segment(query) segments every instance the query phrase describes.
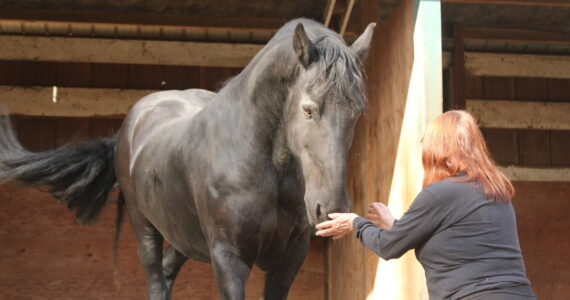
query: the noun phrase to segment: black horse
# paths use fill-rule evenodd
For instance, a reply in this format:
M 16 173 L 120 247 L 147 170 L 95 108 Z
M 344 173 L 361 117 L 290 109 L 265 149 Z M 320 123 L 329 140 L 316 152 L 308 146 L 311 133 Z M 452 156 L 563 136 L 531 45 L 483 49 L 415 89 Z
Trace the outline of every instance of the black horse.
M 159 92 L 144 97 L 131 109 L 116 137 L 98 140 L 45 152 L 33 153 L 22 148 L 15 138 L 6 120 L 0 131 L 0 179 L 47 187 L 48 191 L 76 211 L 79 223 L 92 223 L 108 200 L 108 194 L 117 181 L 121 191 L 118 201 L 117 228 L 122 221 L 122 209 L 126 206 L 137 240 L 140 259 L 147 275 L 149 299 L 169 299 L 174 280 L 180 268 L 188 258 L 213 264 L 218 288 L 223 299 L 243 299 L 245 282 L 254 263 L 267 272 L 264 299 L 284 299 L 307 254 L 312 224 L 325 220 L 330 212 L 346 212 L 350 205 L 345 191 L 346 161 L 356 120 L 366 107 L 366 100 L 361 65 L 370 44 L 375 24 L 371 24 L 349 48 L 338 34 L 313 21 L 299 18 L 284 25 L 242 72 L 230 81 L 217 93 L 197 89 Z M 162 248 L 164 238 L 171 246 Z

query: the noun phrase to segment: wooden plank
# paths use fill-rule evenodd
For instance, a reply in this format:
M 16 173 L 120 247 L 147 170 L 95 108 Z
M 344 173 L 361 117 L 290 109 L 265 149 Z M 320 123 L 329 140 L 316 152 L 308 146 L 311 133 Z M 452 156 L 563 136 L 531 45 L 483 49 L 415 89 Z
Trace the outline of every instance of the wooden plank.
M 91 130 L 92 128 L 91 134 L 93 138 L 98 138 L 107 137 L 113 135 L 118 132 L 123 122 L 123 118 L 110 118 L 99 117 L 91 119 Z
M 167 89 L 179 89 L 200 88 L 200 67 L 176 66 L 165 66 L 163 70 L 164 70 L 164 79 L 165 83 L 164 88 Z
M 25 118 L 20 118 L 18 131 L 19 133 L 18 137 L 22 146 L 30 151 L 43 151 L 55 148 L 56 144 L 56 123 L 54 118 L 47 118 L 27 117 Z
M 19 85 L 21 82 L 21 61 L 0 61 L 0 85 Z
M 323 13 L 323 23 L 325 27 L 329 27 L 330 23 L 333 13 L 334 7 L 335 9 L 336 0 L 327 0 L 327 5 L 326 3 L 325 9 Z
M 551 165 L 550 138 L 550 134 L 549 131 L 541 130 L 518 130 L 519 152 L 520 165 L 529 166 L 546 166 Z
M 550 132 L 550 143 L 552 166 L 570 166 L 570 131 L 560 131 L 556 130 Z
M 57 63 L 57 84 L 55 85 L 66 87 L 92 87 L 93 72 L 92 63 Z
M 199 42 L 164 41 L 87 38 L 59 37 L 31 36 L 14 36 L 0 35 L 0 60 L 26 60 L 76 62 L 105 63 L 149 64 L 168 65 L 186 65 L 232 67 L 244 67 L 249 61 L 263 46 L 254 44 L 207 43 Z
M 163 74 L 163 66 L 155 65 L 142 65 L 135 64 L 129 65 L 128 80 L 128 87 L 131 89 L 163 89 L 165 84 Z
M 442 0 L 443 3 L 457 3 L 480 4 L 491 4 L 495 5 L 499 4 L 510 5 L 519 5 L 542 6 L 551 6 L 570 7 L 570 3 L 566 0 Z
M 493 100 L 467 100 L 467 111 L 473 114 L 478 121 L 481 127 L 492 128 L 509 128 L 532 129 L 547 129 L 570 130 L 570 103 L 515 101 Z
M 56 147 L 79 142 L 90 138 L 91 132 L 91 121 L 87 118 L 56 118 Z
M 553 101 L 561 101 L 570 102 L 570 79 L 547 79 L 548 91 L 548 100 Z
M 51 86 L 57 84 L 58 74 L 58 67 L 55 63 L 51 62 L 27 61 L 20 62 L 21 70 L 21 81 L 19 85 L 30 86 L 40 85 Z M 1 72 L 6 72 L 6 70 L 0 68 Z
M 513 182 L 516 194 L 512 201 L 516 214 L 518 235 L 520 242 L 521 250 L 524 255 L 524 261 L 527 277 L 532 283 L 532 288 L 538 299 L 566 299 L 570 293 L 570 287 L 567 283 L 570 275 L 570 256 L 568 252 L 570 245 L 570 218 L 567 217 L 570 210 L 570 203 L 568 195 L 570 195 L 570 184 L 566 182 Z
M 472 75 L 479 76 L 525 77 L 556 78 L 570 78 L 570 56 L 545 55 L 525 54 L 484 53 L 478 52 L 465 52 L 465 64 L 466 72 Z
M 347 2 L 347 7 L 342 17 L 340 26 L 339 33 L 342 36 L 344 36 L 350 17 L 354 6 L 355 0 L 346 0 Z
M 501 171 L 512 181 L 527 181 L 550 182 L 570 182 L 570 168 L 541 168 L 533 167 L 511 166 L 506 167 L 500 167 Z
M 543 78 L 527 78 L 524 77 L 520 78 L 515 78 L 515 98 L 518 100 L 523 100 L 530 101 L 534 100 L 539 101 L 544 101 L 544 99 L 547 99 L 547 80 Z
M 102 88 L 128 88 L 129 66 L 125 64 L 107 64 L 93 64 L 93 82 L 92 86 Z
M 503 77 L 486 76 L 484 79 L 484 99 L 497 99 L 510 100 L 515 99 L 515 78 Z
M 565 45 L 570 43 L 570 35 L 566 34 L 553 32 L 521 29 L 493 28 L 482 28 L 466 27 L 464 30 L 464 36 L 466 40 L 479 40 L 494 41 L 517 42 L 533 42 L 549 44 L 561 44 Z
M 488 149 L 494 161 L 500 165 L 504 165 L 519 164 L 519 156 L 518 133 L 516 129 L 485 128 L 485 137 Z
M 0 102 L 8 107 L 12 114 L 18 114 L 38 116 L 63 116 L 78 117 L 101 116 L 109 116 L 122 115 L 126 114 L 132 105 L 141 98 L 155 91 L 152 90 L 99 89 L 93 88 L 57 88 L 57 104 L 52 101 L 53 87 L 26 87 L 0 86 Z
M 454 26 L 454 32 L 453 69 L 453 92 L 452 109 L 465 109 L 465 68 L 465 57 L 464 46 L 463 27 L 459 26 Z
M 86 23 L 112 25 L 124 24 L 141 25 L 147 25 L 192 28 L 243 29 L 261 31 L 275 31 L 287 21 L 281 18 L 253 17 L 232 17 L 210 16 L 184 15 L 140 13 L 125 13 L 102 11 L 84 11 L 76 10 L 72 11 L 60 10 L 25 9 L 3 8 L 0 12 L 0 19 L 30 21 L 50 21 L 54 23 Z
M 465 93 L 465 97 L 468 99 L 483 99 L 484 97 L 484 92 L 483 83 L 484 79 L 483 77 L 466 75 L 468 76 L 465 76 L 465 88 L 464 86 Z

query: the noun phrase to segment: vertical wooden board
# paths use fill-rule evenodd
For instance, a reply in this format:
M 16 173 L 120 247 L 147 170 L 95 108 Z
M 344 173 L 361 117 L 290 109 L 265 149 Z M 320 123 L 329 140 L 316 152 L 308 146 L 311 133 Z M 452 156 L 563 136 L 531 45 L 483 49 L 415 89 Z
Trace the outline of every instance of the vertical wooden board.
M 518 130 L 519 148 L 519 161 L 521 165 L 532 166 L 547 166 L 551 164 L 550 145 L 550 136 L 549 131 L 543 130 Z
M 545 78 L 539 78 L 521 77 L 515 79 L 515 97 L 517 100 L 534 101 L 544 101 L 547 97 L 547 82 Z
M 508 129 L 488 128 L 484 130 L 488 149 L 494 161 L 500 165 L 510 165 L 519 163 L 518 132 L 516 129 Z
M 554 130 L 550 132 L 550 144 L 552 164 L 554 166 L 570 166 L 570 131 Z
M 20 85 L 21 79 L 21 66 L 20 68 L 21 62 L 19 61 L 0 61 L 0 85 Z
M 47 86 L 56 85 L 57 81 L 57 74 L 58 70 L 57 63 L 52 62 L 30 61 L 21 61 L 21 85 L 28 86 Z
M 56 146 L 59 147 L 64 145 L 76 143 L 81 141 L 85 141 L 91 139 L 91 120 L 87 118 L 56 118 Z
M 93 69 L 91 63 L 74 63 L 62 62 L 57 64 L 58 68 L 57 75 L 57 85 L 65 87 L 92 87 Z
M 508 77 L 499 77 L 486 76 L 484 79 L 484 93 L 485 99 L 489 99 L 510 100 L 515 99 L 515 82 L 514 78 Z
M 117 133 L 121 126 L 124 118 L 92 118 L 91 121 L 91 136 L 94 138 L 98 138 L 107 137 Z
M 567 217 L 570 210 L 570 202 L 567 197 L 570 193 L 570 183 L 566 182 L 513 182 L 516 192 L 513 202 L 516 214 L 519 239 L 528 277 L 536 294 L 538 299 L 567 299 L 570 292 L 570 256 L 567 251 L 570 247 L 570 218 Z
M 23 147 L 31 151 L 43 151 L 55 148 L 56 144 L 56 121 L 54 118 L 36 117 L 21 117 L 19 123 L 18 138 Z
M 93 87 L 106 88 L 128 88 L 129 70 L 129 65 L 123 64 L 112 64 L 93 64 Z
M 466 99 L 483 99 L 484 97 L 483 81 L 483 77 L 470 75 L 467 74 L 465 78 L 465 95 Z
M 157 65 L 142 65 L 134 64 L 129 66 L 129 75 L 128 84 L 129 88 L 136 89 L 163 89 L 163 66 Z
M 553 101 L 559 101 L 570 102 L 570 79 L 548 79 L 548 100 Z
M 165 89 L 181 89 L 200 88 L 200 67 L 188 66 L 164 66 L 164 73 Z

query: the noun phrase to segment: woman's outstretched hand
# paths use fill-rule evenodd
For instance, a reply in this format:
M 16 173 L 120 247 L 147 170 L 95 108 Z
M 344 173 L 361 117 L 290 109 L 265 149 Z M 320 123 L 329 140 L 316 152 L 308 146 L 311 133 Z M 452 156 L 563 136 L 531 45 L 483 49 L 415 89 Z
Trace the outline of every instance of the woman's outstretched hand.
M 367 212 L 366 219 L 370 220 L 373 223 L 378 227 L 382 229 L 389 230 L 391 229 L 393 224 L 395 220 L 387 206 L 382 203 L 378 202 L 373 202 L 375 203 L 371 203 Z
M 318 236 L 327 237 L 331 237 L 334 239 L 338 239 L 343 237 L 352 232 L 353 232 L 353 221 L 358 215 L 351 213 L 333 213 L 328 215 L 331 220 L 325 221 L 316 225 L 317 230 L 318 230 L 315 234 Z

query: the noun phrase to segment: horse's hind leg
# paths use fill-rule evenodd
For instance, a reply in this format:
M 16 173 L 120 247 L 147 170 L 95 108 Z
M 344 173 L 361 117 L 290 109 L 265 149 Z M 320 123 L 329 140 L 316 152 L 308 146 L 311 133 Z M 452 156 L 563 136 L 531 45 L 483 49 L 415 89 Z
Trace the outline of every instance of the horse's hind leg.
M 141 215 L 135 208 L 129 207 L 129 215 L 136 237 L 139 256 L 142 265 L 147 277 L 148 300 L 169 300 L 171 296 L 163 273 L 162 264 L 162 254 L 163 238 L 156 228 Z
M 172 288 L 176 277 L 182 265 L 189 259 L 181 253 L 176 250 L 171 246 L 167 246 L 163 251 L 162 267 L 164 276 L 165 277 L 167 286 L 169 290 L 170 294 L 172 294 Z
M 301 268 L 307 254 L 310 241 L 310 230 L 299 231 L 297 236 L 289 241 L 285 257 L 281 262 L 279 266 L 266 274 L 266 278 L 264 292 L 264 300 L 282 300 L 286 299 L 290 288 L 296 275 Z

